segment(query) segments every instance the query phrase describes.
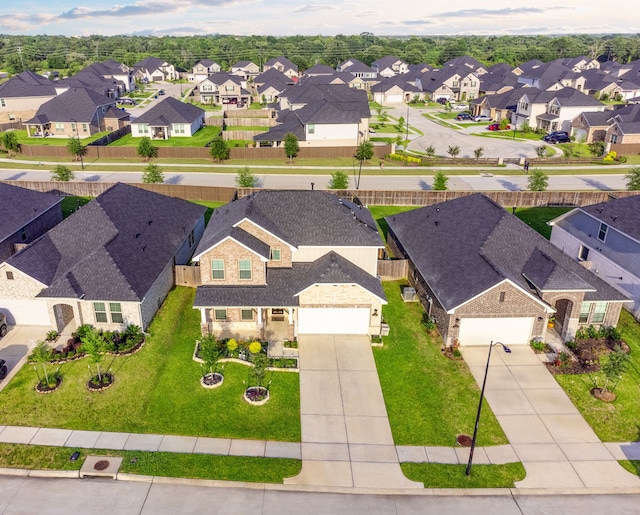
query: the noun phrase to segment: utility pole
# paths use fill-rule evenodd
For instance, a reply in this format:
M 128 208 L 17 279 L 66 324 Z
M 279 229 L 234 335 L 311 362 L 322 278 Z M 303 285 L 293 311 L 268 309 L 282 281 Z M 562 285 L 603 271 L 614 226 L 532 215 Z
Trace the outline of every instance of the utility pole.
M 21 63 L 22 71 L 25 71 L 25 69 L 22 52 L 22 48 L 20 45 L 18 48 L 18 51 L 20 58 Z

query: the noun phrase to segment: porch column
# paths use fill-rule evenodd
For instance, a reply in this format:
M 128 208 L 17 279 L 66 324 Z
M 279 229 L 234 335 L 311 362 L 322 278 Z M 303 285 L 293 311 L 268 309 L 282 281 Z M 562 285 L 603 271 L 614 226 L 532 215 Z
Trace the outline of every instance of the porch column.
M 263 322 L 262 315 L 262 308 L 258 308 L 257 311 L 258 316 L 257 319 L 258 326 L 261 326 Z
M 288 322 L 290 326 L 293 322 L 293 308 L 289 308 L 288 311 Z
M 205 308 L 200 308 L 201 318 L 201 324 L 203 324 L 203 325 L 207 323 L 206 316 L 206 312 Z

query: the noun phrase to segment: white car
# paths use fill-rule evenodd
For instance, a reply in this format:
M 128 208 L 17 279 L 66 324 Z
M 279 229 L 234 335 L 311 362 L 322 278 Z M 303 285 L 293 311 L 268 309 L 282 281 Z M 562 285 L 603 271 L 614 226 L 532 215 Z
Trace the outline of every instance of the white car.
M 461 104 L 452 105 L 452 109 L 458 111 L 465 111 L 469 110 L 469 106 L 468 104 L 460 103 Z
M 474 116 L 474 121 L 477 122 L 483 122 L 492 121 L 491 117 L 486 115 L 479 115 L 475 117 Z

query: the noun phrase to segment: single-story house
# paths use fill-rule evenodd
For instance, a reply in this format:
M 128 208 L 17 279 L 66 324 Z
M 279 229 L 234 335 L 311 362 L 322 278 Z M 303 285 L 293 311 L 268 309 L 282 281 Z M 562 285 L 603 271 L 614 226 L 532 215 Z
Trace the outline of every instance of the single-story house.
M 486 345 L 491 341 L 500 341 L 506 344 L 527 344 L 535 337 L 545 338 L 549 319 L 555 317 L 555 330 L 564 341 L 572 339 L 578 327 L 592 325 L 616 326 L 622 305 L 630 301 L 627 296 L 578 263 L 518 218 L 484 195 L 478 193 L 388 217 L 388 244 L 396 257 L 409 259 L 409 278 L 429 316 L 433 317 L 446 345 Z
M 117 183 L 0 265 L 0 303 L 12 324 L 37 325 L 58 330 L 73 330 L 81 324 L 91 324 L 100 329 L 119 330 L 132 323 L 146 329 L 174 283 L 173 265 L 188 263 L 204 231 L 204 207 L 180 199 L 169 197 L 129 185 Z
M 191 104 L 184 103 L 172 97 L 167 97 L 137 118 L 131 125 L 132 131 L 132 137 L 149 137 L 153 139 L 168 139 L 172 137 L 191 137 L 201 128 L 205 125 L 205 110 Z
M 610 199 L 609 201 L 575 209 L 549 222 L 552 227 L 551 242 L 573 259 L 581 263 L 603 280 L 628 295 L 634 302 L 626 306 L 636 318 L 640 319 L 640 194 L 625 198 Z
M 21 187 L 5 182 L 0 182 L 0 262 L 4 261 L 20 248 L 31 243 L 37 238 L 62 221 L 61 197 L 54 194 L 40 192 Z
M 366 208 L 323 191 L 262 190 L 216 209 L 193 258 L 200 268 L 201 285 L 197 289 L 194 307 L 201 312 L 202 333 L 225 337 L 261 338 L 270 341 L 292 339 L 302 334 L 350 334 L 379 335 L 381 327 L 381 309 L 386 300 L 380 281 L 376 276 L 378 255 L 383 245 L 374 220 Z

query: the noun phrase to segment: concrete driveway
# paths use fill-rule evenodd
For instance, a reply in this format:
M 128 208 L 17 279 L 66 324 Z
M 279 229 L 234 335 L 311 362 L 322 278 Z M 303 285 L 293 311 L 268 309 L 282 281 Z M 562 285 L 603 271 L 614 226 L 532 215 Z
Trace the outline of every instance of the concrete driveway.
M 549 371 L 528 345 L 512 345 L 510 354 L 504 353 L 498 346 L 493 350 L 486 384 L 485 397 L 517 455 L 525 467 L 527 474 L 524 480 L 515 484 L 519 488 L 590 488 L 640 487 L 640 479 L 622 468 L 608 447 L 602 443 Z M 483 382 L 488 351 L 488 346 L 461 347 L 465 360 L 479 385 Z
M 300 475 L 285 480 L 285 484 L 366 488 L 423 488 L 423 484 L 410 481 L 402 474 L 388 419 L 369 338 L 365 336 L 340 335 L 306 335 L 299 338 L 301 426 L 302 432 L 302 469 Z
M 24 363 L 28 354 L 38 341 L 42 340 L 46 337 L 47 328 L 40 326 L 19 326 L 9 325 L 7 335 L 0 339 L 0 358 L 5 360 L 8 371 L 8 375 L 4 380 L 0 382 L 0 392 L 4 387 L 17 372 Z

